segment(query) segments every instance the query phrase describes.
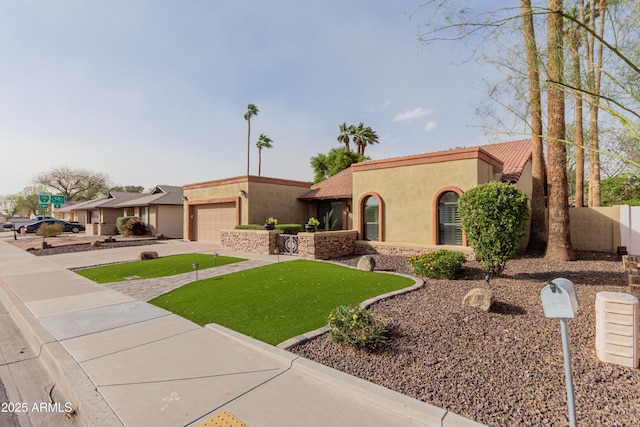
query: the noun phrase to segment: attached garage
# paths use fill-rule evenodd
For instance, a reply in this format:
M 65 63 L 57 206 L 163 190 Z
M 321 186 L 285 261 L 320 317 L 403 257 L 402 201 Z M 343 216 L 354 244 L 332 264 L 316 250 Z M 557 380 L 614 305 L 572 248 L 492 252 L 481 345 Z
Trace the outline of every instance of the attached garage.
M 220 242 L 220 231 L 224 229 L 233 229 L 237 224 L 236 202 L 227 202 L 225 203 L 217 203 L 197 205 L 191 206 L 192 210 L 192 214 L 194 231 L 192 240 L 203 241 L 211 241 Z
M 297 197 L 309 190 L 310 184 L 305 182 L 253 176 L 242 176 L 219 180 L 183 185 L 184 235 L 189 241 L 202 241 L 221 242 L 221 230 L 230 230 L 241 224 L 263 224 L 267 218 L 274 217 L 282 224 L 304 224 L 311 215 L 306 202 L 298 201 Z

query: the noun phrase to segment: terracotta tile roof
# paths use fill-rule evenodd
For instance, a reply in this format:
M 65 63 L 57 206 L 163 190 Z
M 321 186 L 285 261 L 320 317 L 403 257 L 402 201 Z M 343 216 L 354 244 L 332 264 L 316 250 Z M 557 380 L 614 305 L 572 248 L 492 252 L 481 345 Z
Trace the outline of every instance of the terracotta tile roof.
M 297 198 L 303 200 L 341 199 L 347 199 L 352 197 L 352 169 L 350 167 L 327 179 L 312 186 L 310 190 Z
M 509 182 L 517 182 L 519 179 L 527 162 L 532 159 L 532 143 L 531 139 L 513 141 L 480 146 L 480 148 L 503 162 L 503 174 L 502 181 Z
M 465 148 L 460 148 L 416 155 L 368 161 L 356 164 L 340 173 L 312 186 L 308 192 L 297 198 L 301 200 L 347 199 L 352 197 L 352 177 L 353 169 L 364 170 L 373 167 L 377 168 L 400 167 L 406 164 L 448 161 L 456 158 L 456 154 L 476 155 L 486 153 L 480 157 L 497 165 L 502 164 L 503 175 L 502 180 L 508 182 L 517 182 L 522 174 L 525 165 L 531 158 L 531 140 L 527 139 Z

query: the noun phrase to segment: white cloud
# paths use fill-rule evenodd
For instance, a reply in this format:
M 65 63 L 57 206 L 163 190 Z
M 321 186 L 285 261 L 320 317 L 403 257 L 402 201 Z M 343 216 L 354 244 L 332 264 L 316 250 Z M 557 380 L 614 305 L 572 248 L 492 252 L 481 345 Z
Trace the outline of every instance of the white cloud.
M 431 110 L 426 110 L 421 107 L 415 107 L 417 108 L 400 113 L 396 114 L 396 115 L 393 119 L 394 122 L 403 121 L 414 119 L 428 115 L 432 114 L 434 112 Z
M 435 129 L 439 126 L 438 122 L 434 121 L 429 121 L 426 126 L 425 125 L 424 131 L 427 132 L 431 131 Z
M 390 106 L 391 100 L 388 100 L 386 101 L 381 105 L 384 107 L 388 106 L 389 104 Z

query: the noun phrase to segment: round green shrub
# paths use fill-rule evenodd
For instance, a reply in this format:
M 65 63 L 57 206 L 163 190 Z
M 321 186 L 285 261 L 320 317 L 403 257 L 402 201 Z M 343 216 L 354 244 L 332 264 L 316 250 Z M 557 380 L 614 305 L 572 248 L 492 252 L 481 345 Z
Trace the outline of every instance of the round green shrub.
M 474 250 L 477 259 L 482 265 L 485 272 L 493 276 L 498 276 L 503 272 L 507 260 L 515 255 L 526 232 L 525 228 L 528 217 L 528 196 L 512 184 L 501 182 L 490 182 L 470 189 L 461 196 L 458 202 L 458 207 L 467 241 Z
M 384 339 L 384 334 L 386 327 L 384 323 L 374 317 L 373 313 L 359 306 L 344 305 L 336 307 L 332 310 L 328 317 L 329 338 L 334 342 L 349 345 L 355 348 L 371 350 L 380 346 Z
M 455 279 L 458 275 L 466 259 L 465 255 L 459 252 L 443 249 L 409 257 L 407 260 L 416 275 L 436 279 Z

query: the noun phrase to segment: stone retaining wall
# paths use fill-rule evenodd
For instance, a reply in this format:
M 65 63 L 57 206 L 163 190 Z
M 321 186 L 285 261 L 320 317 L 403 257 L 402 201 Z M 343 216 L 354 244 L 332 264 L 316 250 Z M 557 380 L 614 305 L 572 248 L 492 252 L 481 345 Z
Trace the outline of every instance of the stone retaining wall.
M 354 251 L 355 255 L 371 255 L 375 254 L 386 255 L 396 255 L 408 257 L 413 255 L 426 253 L 444 249 L 464 253 L 468 260 L 475 260 L 475 255 L 471 247 L 459 246 L 433 245 L 404 244 L 382 242 L 362 241 L 356 241 Z
M 280 230 L 237 230 L 221 230 L 221 244 L 230 250 L 234 251 L 243 252 L 265 254 L 273 254 L 276 248 L 277 242 L 277 235 L 283 232 Z
M 328 259 L 353 254 L 358 231 L 346 230 L 339 231 L 334 231 L 314 232 L 310 233 L 306 232 L 298 234 L 299 256 L 302 259 Z

